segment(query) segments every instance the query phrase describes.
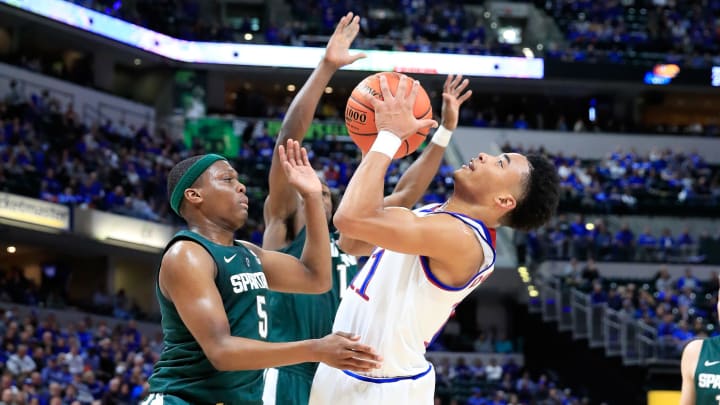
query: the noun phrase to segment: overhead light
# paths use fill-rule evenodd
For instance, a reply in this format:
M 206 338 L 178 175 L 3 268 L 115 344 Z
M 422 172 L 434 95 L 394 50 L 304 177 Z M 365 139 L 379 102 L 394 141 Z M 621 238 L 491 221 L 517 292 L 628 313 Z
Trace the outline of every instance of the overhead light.
M 595 229 L 595 225 L 592 223 L 587 223 L 585 227 L 587 231 L 593 231 Z
M 293 84 L 288 84 L 286 88 L 288 92 L 294 92 L 296 90 L 296 86 Z
M 529 48 L 526 47 L 522 49 L 522 52 L 525 57 L 530 59 L 534 58 L 534 54 L 532 50 Z
M 326 93 L 324 94 L 329 94 L 333 93 L 333 88 L 329 86 L 327 86 L 324 91 Z
M 16 253 L 16 247 L 11 245 L 12 246 L 8 246 L 6 250 L 8 253 L 12 254 Z
M 249 33 L 247 33 L 244 35 L 244 39 L 247 41 L 251 41 L 253 38 L 253 34 Z
M 135 66 L 140 66 L 142 64 L 142 60 L 139 58 L 135 58 L 134 61 L 133 60 Z

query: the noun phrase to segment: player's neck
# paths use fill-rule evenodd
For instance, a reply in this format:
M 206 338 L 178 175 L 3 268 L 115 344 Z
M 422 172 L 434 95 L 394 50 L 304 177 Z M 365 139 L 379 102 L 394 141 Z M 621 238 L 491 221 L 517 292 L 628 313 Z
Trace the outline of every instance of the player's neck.
M 205 220 L 207 221 L 201 221 L 190 223 L 188 224 L 188 228 L 192 231 L 201 235 L 207 239 L 219 245 L 230 246 L 234 245 L 234 232 L 224 228 L 212 222 Z
M 440 210 L 447 211 L 456 212 L 481 221 L 489 228 L 495 228 L 500 225 L 497 217 L 488 207 L 479 205 L 476 203 L 471 203 L 455 197 L 456 196 L 452 196 L 441 206 Z

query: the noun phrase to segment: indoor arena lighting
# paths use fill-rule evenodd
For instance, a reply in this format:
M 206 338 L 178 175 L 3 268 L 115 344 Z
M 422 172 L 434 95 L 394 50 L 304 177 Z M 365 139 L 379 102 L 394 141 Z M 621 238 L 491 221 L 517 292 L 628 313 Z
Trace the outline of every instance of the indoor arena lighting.
M 6 250 L 8 253 L 12 254 L 16 253 L 16 247 L 14 246 L 8 246 Z
M 0 0 L 0 3 L 123 43 L 166 58 L 182 62 L 192 63 L 314 69 L 324 53 L 324 48 L 227 43 L 220 43 L 180 40 L 74 4 L 63 0 Z M 510 57 L 475 55 L 366 50 L 367 58 L 359 60 L 343 69 L 362 71 L 390 71 L 433 74 L 461 74 L 467 76 L 542 79 L 544 75 L 544 62 L 541 58 Z M 520 31 L 509 34 L 514 40 L 519 37 Z

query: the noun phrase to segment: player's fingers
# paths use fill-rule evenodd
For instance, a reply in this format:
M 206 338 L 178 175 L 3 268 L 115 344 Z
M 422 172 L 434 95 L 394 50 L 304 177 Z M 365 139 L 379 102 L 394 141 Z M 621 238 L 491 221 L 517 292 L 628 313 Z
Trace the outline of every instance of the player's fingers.
M 455 76 L 455 80 L 454 83 L 455 87 L 456 87 L 466 80 L 468 79 L 463 80 L 463 76 L 462 74 L 458 74 Z
M 302 163 L 305 167 L 306 166 L 310 167 L 311 165 L 309 161 L 308 154 L 306 148 L 302 147 L 304 148 L 301 148 Z
M 402 99 L 407 99 L 409 92 L 412 90 L 413 82 L 415 82 L 405 75 L 401 75 L 397 88 L 396 93 L 396 97 Z
M 287 160 L 293 167 L 296 166 L 295 149 L 294 150 L 293 140 L 288 140 L 286 149 L 287 151 Z
M 430 119 L 424 119 L 422 120 L 418 120 L 418 127 L 421 128 L 425 128 L 430 127 L 435 128 L 439 127 L 437 121 Z
M 341 18 L 336 27 L 335 32 L 337 32 L 341 30 L 346 26 L 347 26 L 349 21 L 351 21 L 353 13 L 349 11 L 346 15 Z
M 334 334 L 345 338 L 354 341 L 358 341 L 360 338 L 360 336 L 352 333 L 338 331 L 334 333 Z
M 420 84 L 418 80 L 414 80 L 411 86 L 409 95 L 407 97 L 406 101 L 409 105 L 414 106 L 415 101 L 417 97 L 420 88 Z M 398 89 L 399 93 L 400 89 Z
M 469 85 L 469 81 L 470 80 L 466 79 L 459 83 L 459 84 L 454 90 L 455 94 L 459 94 Z
M 356 358 L 351 358 L 344 361 L 345 364 L 349 367 L 361 369 L 365 369 L 369 371 L 375 369 L 380 368 L 382 364 L 378 362 L 365 360 Z
M 293 169 L 293 165 L 288 162 L 289 161 L 283 161 L 282 164 L 283 164 L 283 168 L 286 173 L 287 174 L 291 173 Z
M 452 83 L 453 76 L 452 74 L 448 74 L 443 85 L 443 87 L 444 91 L 448 91 L 450 87 L 449 88 L 451 81 Z
M 472 93 L 472 90 L 468 90 L 468 91 L 461 95 L 458 99 L 459 103 L 461 103 L 461 104 L 471 97 Z
M 384 75 L 381 75 L 379 79 L 381 92 L 383 99 L 386 100 L 392 99 L 394 97 L 390 89 L 388 84 L 387 79 Z M 377 100 L 374 96 L 371 100 L 375 99 L 376 100 Z M 398 95 L 399 93 L 399 88 L 400 84 L 398 87 Z M 401 84 L 402 82 L 402 78 L 400 82 Z
M 279 145 L 278 148 L 278 156 L 281 162 L 287 162 L 287 156 L 285 148 L 283 145 Z
M 365 355 L 365 354 L 373 356 L 378 356 L 378 355 L 372 347 L 358 342 L 353 342 L 349 345 L 348 345 L 347 349 L 357 353 L 360 354 Z
M 351 61 L 354 62 L 360 59 L 366 58 L 367 56 L 366 54 L 361 52 L 362 53 L 355 54 L 351 56 Z
M 353 358 L 376 363 L 383 361 L 383 357 L 373 351 L 371 352 L 353 350 L 349 350 L 349 357 Z

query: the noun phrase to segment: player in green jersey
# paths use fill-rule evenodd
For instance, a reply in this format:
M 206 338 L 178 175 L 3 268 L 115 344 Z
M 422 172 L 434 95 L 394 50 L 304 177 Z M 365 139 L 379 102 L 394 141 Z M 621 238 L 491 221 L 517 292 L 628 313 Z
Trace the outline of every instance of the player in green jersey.
M 682 383 L 680 405 L 698 405 L 702 404 L 715 405 L 720 404 L 720 335 L 709 338 L 692 340 L 685 347 L 682 354 L 681 365 Z M 715 307 L 720 315 L 720 299 Z M 718 293 L 720 298 L 720 290 Z
M 343 294 L 358 270 L 356 258 L 338 247 L 339 235 L 330 231 L 333 281 L 331 291 L 318 295 L 271 293 L 268 297 L 268 309 L 271 316 L 271 322 L 268 340 L 278 342 L 319 337 L 330 333 L 336 312 Z M 359 30 L 359 18 L 348 12 L 339 22 L 327 45 L 324 57 L 293 100 L 283 121 L 276 145 L 283 145 L 290 139 L 302 141 L 313 119 L 320 99 L 333 74 L 339 69 L 365 56 L 361 54 L 350 54 L 349 49 Z M 277 250 L 298 257 L 304 252 L 307 222 L 302 208 L 305 202 L 291 188 L 287 187 L 288 181 L 280 164 L 280 157 L 276 146 L 269 175 L 269 194 L 265 202 L 264 213 L 266 227 L 263 240 L 263 248 Z M 463 92 L 469 83 L 460 76 L 450 76 L 445 82 L 443 98 L 442 124 L 446 130 L 428 146 L 402 177 L 392 195 L 387 197 L 386 204 L 411 208 L 422 195 L 437 171 L 440 164 L 451 133 L 457 126 L 460 105 L 471 96 L 471 91 Z M 268 370 L 264 400 L 266 405 L 307 405 L 317 362 L 311 362 L 283 367 L 277 370 Z M 333 208 L 329 187 L 323 184 L 323 200 L 327 222 L 331 226 Z
M 179 163 L 171 170 L 168 179 L 171 207 L 188 223 L 188 230 L 179 232 L 166 247 L 160 266 L 156 290 L 162 315 L 164 349 L 150 379 L 150 394 L 146 404 L 189 404 L 262 405 L 263 369 L 305 362 L 324 362 L 334 367 L 367 370 L 375 369 L 381 360 L 370 347 L 357 343 L 358 337 L 340 333 L 316 339 L 287 343 L 266 343 L 269 323 L 265 297 L 269 289 L 286 292 L 325 293 L 331 286 L 329 240 L 322 202 L 320 182 L 308 161 L 306 152 L 297 142 L 289 141 L 286 148 L 280 148 L 280 160 L 289 184 L 304 197 L 307 235 L 304 254 L 299 259 L 289 255 L 262 249 L 248 242 L 234 240 L 234 232 L 243 226 L 247 218 L 248 198 L 236 172 L 225 158 L 214 154 L 191 157 Z

